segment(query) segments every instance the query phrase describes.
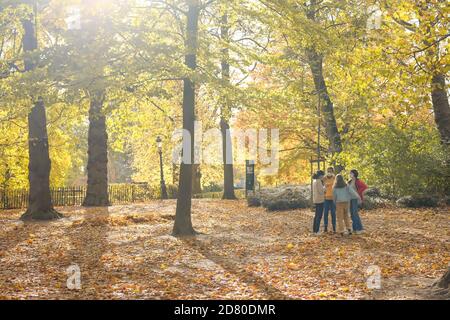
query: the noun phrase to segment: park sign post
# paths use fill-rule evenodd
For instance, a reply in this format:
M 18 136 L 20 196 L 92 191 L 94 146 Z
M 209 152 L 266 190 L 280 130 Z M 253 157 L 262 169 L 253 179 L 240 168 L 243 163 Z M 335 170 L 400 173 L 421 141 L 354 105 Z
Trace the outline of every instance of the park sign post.
M 250 190 L 254 192 L 255 190 L 255 162 L 252 160 L 246 160 L 246 170 L 245 189 L 245 194 L 247 198 L 248 192 Z

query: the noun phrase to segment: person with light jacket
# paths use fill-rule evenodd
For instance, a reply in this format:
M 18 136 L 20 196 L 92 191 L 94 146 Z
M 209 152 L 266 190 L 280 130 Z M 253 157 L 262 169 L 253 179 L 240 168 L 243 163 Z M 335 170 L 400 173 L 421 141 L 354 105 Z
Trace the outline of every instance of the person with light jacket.
M 313 224 L 313 234 L 318 235 L 320 229 L 320 225 L 322 218 L 324 206 L 325 196 L 325 190 L 324 186 L 323 179 L 325 175 L 324 171 L 320 170 L 319 169 L 313 177 L 312 194 L 313 192 L 313 202 L 315 206 L 315 214 Z
M 349 204 L 352 198 L 357 198 L 360 202 L 360 198 L 357 192 L 348 185 L 346 183 L 342 175 L 336 175 L 335 183 L 333 187 L 333 199 L 335 203 L 336 207 L 337 225 L 337 232 L 344 236 L 344 224 L 350 236 L 352 233 L 352 228 L 348 211 L 349 209 Z

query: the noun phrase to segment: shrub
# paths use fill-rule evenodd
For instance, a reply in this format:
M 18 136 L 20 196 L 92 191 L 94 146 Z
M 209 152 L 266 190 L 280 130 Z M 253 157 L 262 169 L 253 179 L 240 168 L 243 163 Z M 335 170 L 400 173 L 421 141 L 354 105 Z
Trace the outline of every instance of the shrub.
M 368 197 L 377 198 L 381 198 L 381 192 L 379 188 L 375 187 L 371 187 L 366 190 L 364 195 Z
M 433 126 L 429 126 L 423 123 L 410 123 L 406 126 L 400 119 L 386 125 L 369 128 L 364 134 L 364 138 L 358 143 L 351 144 L 349 148 L 345 150 L 339 156 L 338 162 L 345 164 L 346 169 L 359 169 L 361 178 L 369 185 L 375 185 L 381 192 L 383 197 L 396 198 L 414 194 L 434 194 L 445 195 L 450 193 L 449 172 L 450 153 L 441 144 L 437 130 Z M 370 190 L 372 196 L 379 192 L 375 190 Z
M 397 205 L 401 207 L 415 208 L 426 207 L 437 207 L 439 203 L 439 198 L 434 196 L 418 195 L 414 196 L 408 196 L 402 197 L 396 201 Z
M 389 201 L 383 198 L 379 197 L 375 197 L 369 196 L 366 194 L 363 201 L 362 208 L 366 210 L 371 210 L 386 206 L 389 202 Z
M 214 182 L 211 182 L 211 183 L 205 186 L 203 186 L 203 188 L 202 192 L 208 193 L 213 192 L 221 192 L 223 191 L 223 187 L 220 185 Z
M 177 198 L 178 190 L 178 186 L 171 184 L 169 185 L 166 186 L 166 187 L 169 199 L 175 199 Z
M 304 199 L 273 199 L 275 200 L 264 201 L 262 205 L 268 210 L 271 211 L 287 210 L 303 208 L 307 208 L 310 206 L 310 202 Z
M 445 196 L 447 197 L 442 198 L 442 204 L 445 205 L 450 205 L 450 196 Z
M 249 207 L 257 207 L 261 206 L 261 202 L 260 198 L 256 195 L 248 195 L 247 199 L 247 203 Z
M 306 208 L 310 206 L 310 190 L 309 186 L 285 186 L 277 188 L 264 189 L 254 195 L 248 195 L 247 200 L 248 206 L 254 207 L 257 206 L 262 206 L 270 211 L 295 209 L 300 208 Z

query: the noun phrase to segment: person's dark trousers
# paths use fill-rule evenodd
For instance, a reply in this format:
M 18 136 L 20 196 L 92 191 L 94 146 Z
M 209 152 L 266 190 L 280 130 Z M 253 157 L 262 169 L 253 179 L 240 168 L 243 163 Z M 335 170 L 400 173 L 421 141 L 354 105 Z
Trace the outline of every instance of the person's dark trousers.
M 333 200 L 325 200 L 324 205 L 324 224 L 325 228 L 328 228 L 328 215 L 329 211 L 331 212 L 331 216 L 332 220 L 333 231 L 336 232 L 336 208 L 335 204 Z
M 363 226 L 358 212 L 359 210 L 358 204 L 358 200 L 356 199 L 352 199 L 350 202 L 350 209 L 352 224 L 353 231 L 361 231 L 363 230 Z
M 315 213 L 313 225 L 313 233 L 318 233 L 320 229 L 320 225 L 323 213 L 324 205 L 324 203 L 318 203 L 320 204 L 315 204 Z

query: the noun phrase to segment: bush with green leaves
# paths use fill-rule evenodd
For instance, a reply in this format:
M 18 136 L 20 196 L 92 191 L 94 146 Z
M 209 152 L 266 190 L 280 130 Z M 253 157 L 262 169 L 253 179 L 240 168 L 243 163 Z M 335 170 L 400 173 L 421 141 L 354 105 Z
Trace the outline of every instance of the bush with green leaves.
M 402 125 L 393 123 L 385 126 L 368 128 L 360 139 L 353 141 L 348 141 L 344 151 L 340 156 L 339 161 L 345 165 L 347 171 L 351 169 L 358 169 L 361 178 L 370 186 L 379 186 L 382 195 L 391 198 L 397 198 L 410 195 L 430 195 L 442 197 L 450 193 L 450 153 L 447 147 L 443 146 L 440 142 L 437 130 L 429 124 L 409 123 L 404 121 Z
M 433 196 L 427 195 L 423 195 L 421 196 L 417 195 L 415 196 L 408 196 L 402 197 L 396 201 L 396 204 L 401 207 L 415 208 L 426 207 L 437 207 L 439 204 L 439 198 Z
M 261 206 L 265 208 L 269 211 L 289 210 L 291 209 L 306 208 L 310 207 L 310 185 L 292 185 L 290 186 L 283 186 L 276 188 L 271 188 L 263 189 L 253 194 L 249 194 L 247 197 L 247 202 L 248 206 L 253 207 Z
M 207 185 L 203 186 L 203 192 L 222 192 L 224 187 L 215 182 L 211 182 Z

